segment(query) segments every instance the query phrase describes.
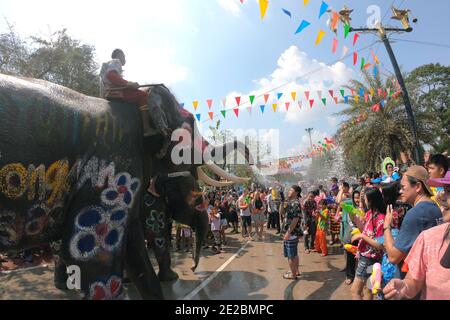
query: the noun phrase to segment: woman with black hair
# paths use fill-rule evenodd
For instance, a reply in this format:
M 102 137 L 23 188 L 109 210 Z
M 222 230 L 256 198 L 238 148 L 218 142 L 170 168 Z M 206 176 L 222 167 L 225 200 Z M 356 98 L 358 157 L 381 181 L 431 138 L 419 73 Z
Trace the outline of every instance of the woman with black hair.
M 358 243 L 357 241 L 352 242 L 351 239 L 352 237 L 351 232 L 356 228 L 355 224 L 351 221 L 350 214 L 347 210 L 342 210 L 342 240 L 343 244 L 351 244 L 357 247 Z M 345 253 L 346 259 L 346 268 L 345 266 L 346 277 L 345 284 L 349 285 L 353 283 L 355 277 L 355 273 L 356 265 L 355 255 L 351 253 L 346 251 Z M 352 192 L 351 201 L 353 208 L 360 209 L 360 191 L 356 190 Z M 349 200 L 345 201 L 348 202 Z
M 354 221 L 361 233 L 353 236 L 351 242 L 358 241 L 358 266 L 357 264 L 355 279 L 352 286 L 351 292 L 354 300 L 361 300 L 363 297 L 363 289 L 364 291 L 364 300 L 369 300 L 373 297 L 368 290 L 364 290 L 364 286 L 368 278 L 367 269 L 370 266 L 381 261 L 383 245 L 379 243 L 374 239 L 383 235 L 383 229 L 386 212 L 386 205 L 384 202 L 382 194 L 377 188 L 371 188 L 366 190 L 364 197 L 368 210 L 364 218 L 360 220 L 356 215 Z

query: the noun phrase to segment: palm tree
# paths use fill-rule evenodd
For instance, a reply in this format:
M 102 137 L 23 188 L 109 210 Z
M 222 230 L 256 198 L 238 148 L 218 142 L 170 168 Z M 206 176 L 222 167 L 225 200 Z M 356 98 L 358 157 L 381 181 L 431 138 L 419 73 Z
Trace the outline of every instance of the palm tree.
M 405 110 L 400 93 L 396 93 L 385 100 L 383 95 L 379 97 L 378 88 L 392 88 L 392 92 L 396 91 L 393 85 L 395 78 L 387 77 L 384 82 L 379 75 L 375 77 L 367 71 L 362 71 L 363 81 L 351 80 L 349 85 L 344 87 L 359 93 L 362 87 L 365 93 L 373 92 L 373 97 L 366 102 L 364 98 L 348 100 L 350 107 L 336 114 L 349 117 L 342 124 L 337 134 L 338 140 L 343 147 L 346 159 L 358 159 L 359 166 L 364 166 L 363 170 L 379 171 L 381 160 L 388 156 L 397 159 L 400 151 L 413 149 L 413 140 Z M 419 140 L 426 143 L 429 139 L 429 129 L 427 125 L 429 116 L 417 107 L 414 111 L 417 123 Z M 383 108 L 380 104 L 382 100 L 386 101 Z M 378 102 L 379 110 L 373 108 Z

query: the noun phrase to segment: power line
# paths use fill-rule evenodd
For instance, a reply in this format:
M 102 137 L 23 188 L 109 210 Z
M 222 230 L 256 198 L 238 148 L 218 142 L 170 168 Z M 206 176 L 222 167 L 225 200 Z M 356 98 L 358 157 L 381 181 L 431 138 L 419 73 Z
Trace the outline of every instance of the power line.
M 293 80 L 289 82 L 284 83 L 277 87 L 271 89 L 262 94 L 255 96 L 255 99 L 259 98 L 264 96 L 264 94 L 270 93 L 275 91 L 300 79 L 313 74 L 322 70 L 322 67 L 320 67 L 297 77 Z M 341 58 L 333 61 L 327 64 L 327 66 L 342 61 L 353 54 L 354 53 L 349 53 L 347 54 Z M 370 44 L 360 49 L 355 51 L 359 53 L 371 47 L 375 44 L 379 42 L 381 40 L 376 40 Z M 242 109 L 240 107 L 244 105 L 246 105 L 251 101 L 247 101 L 238 106 L 238 109 Z M 230 111 L 237 108 L 230 108 L 228 109 L 224 109 L 220 111 Z M 207 119 L 202 121 L 202 123 L 204 123 L 208 121 L 211 121 L 211 119 Z M 215 118 L 219 116 L 219 114 L 217 114 L 212 117 Z
M 445 44 L 429 42 L 424 41 L 408 40 L 392 38 L 389 39 L 391 40 L 405 42 L 415 43 L 427 45 L 439 47 L 450 48 L 450 44 Z

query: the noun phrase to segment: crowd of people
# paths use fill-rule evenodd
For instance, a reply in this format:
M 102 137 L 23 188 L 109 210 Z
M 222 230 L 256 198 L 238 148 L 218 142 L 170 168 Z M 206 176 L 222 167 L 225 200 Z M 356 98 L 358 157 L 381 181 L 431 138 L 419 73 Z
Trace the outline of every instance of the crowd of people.
M 293 280 L 300 278 L 298 244 L 303 238 L 304 254 L 319 254 L 324 257 L 328 255 L 329 246 L 340 246 L 345 257 L 345 284 L 351 285 L 352 299 L 450 299 L 450 254 L 448 249 L 450 240 L 450 182 L 449 161 L 446 156 L 438 154 L 427 158 L 424 167 L 407 161 L 398 168 L 392 159 L 386 158 L 382 165 L 382 172 L 364 174 L 356 181 L 347 181 L 333 177 L 328 188 L 322 185 L 311 187 L 303 195 L 301 186 L 295 185 L 286 189 L 273 187 L 245 189 L 240 192 L 233 190 L 211 190 L 203 195 L 210 222 L 210 232 L 203 249 L 211 249 L 214 254 L 222 253 L 227 242 L 225 230 L 232 229 L 226 233 L 235 234 L 240 233 L 242 240 L 264 241 L 264 228 L 270 229 L 283 240 L 284 255 L 288 260 L 289 270 L 283 274 L 283 278 Z M 376 288 L 374 274 L 378 267 L 381 273 L 381 280 Z
M 289 271 L 283 273 L 283 279 L 296 280 L 300 277 L 298 244 L 302 238 L 304 254 L 319 254 L 324 257 L 328 255 L 329 246 L 340 246 L 345 257 L 345 284 L 351 285 L 352 299 L 450 299 L 450 182 L 449 159 L 445 155 L 438 154 L 427 157 L 423 167 L 409 162 L 397 167 L 392 159 L 386 158 L 379 173 L 365 173 L 356 181 L 347 181 L 333 177 L 328 188 L 322 185 L 308 187 L 295 185 L 286 189 L 279 187 L 255 187 L 238 192 L 234 189 L 204 191 L 203 196 L 203 205 L 207 212 L 210 228 L 203 248 L 214 254 L 223 253 L 227 242 L 227 235 L 240 233 L 241 241 L 265 241 L 264 228 L 273 230 L 271 239 L 283 240 L 284 255 L 288 260 Z M 189 226 L 175 223 L 175 250 L 190 251 L 193 245 L 193 231 Z M 24 251 L 21 257 L 24 261 L 32 261 L 31 251 Z M 376 284 L 375 274 L 378 269 L 381 273 L 380 284 Z

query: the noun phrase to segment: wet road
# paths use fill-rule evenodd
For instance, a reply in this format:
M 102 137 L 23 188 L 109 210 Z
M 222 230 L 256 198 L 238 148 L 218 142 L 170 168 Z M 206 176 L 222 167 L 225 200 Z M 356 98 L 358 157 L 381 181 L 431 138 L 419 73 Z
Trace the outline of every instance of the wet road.
M 200 263 L 195 273 L 189 269 L 192 263 L 188 253 L 173 252 L 173 266 L 181 278 L 176 281 L 163 284 L 163 289 L 166 299 L 213 300 L 219 299 L 232 300 L 262 300 L 266 299 L 285 300 L 311 300 L 350 299 L 350 287 L 344 284 L 345 274 L 338 271 L 344 267 L 344 257 L 341 250 L 336 246 L 329 248 L 330 255 L 325 257 L 312 253 L 308 255 L 304 253 L 302 240 L 299 245 L 300 261 L 300 270 L 303 274 L 298 281 L 286 280 L 281 277 L 288 267 L 287 261 L 283 256 L 283 248 L 282 241 L 275 235 L 273 229 L 265 232 L 265 239 L 261 241 L 243 241 L 239 235 L 227 235 L 228 241 L 225 252 L 217 255 L 212 253 L 211 249 L 205 249 Z M 74 293 L 57 290 L 53 286 L 53 266 L 49 266 L 0 275 L 0 299 L 78 299 Z M 140 299 L 139 295 L 132 285 L 128 285 L 127 290 L 130 299 Z

